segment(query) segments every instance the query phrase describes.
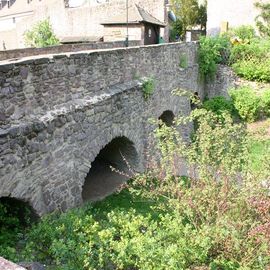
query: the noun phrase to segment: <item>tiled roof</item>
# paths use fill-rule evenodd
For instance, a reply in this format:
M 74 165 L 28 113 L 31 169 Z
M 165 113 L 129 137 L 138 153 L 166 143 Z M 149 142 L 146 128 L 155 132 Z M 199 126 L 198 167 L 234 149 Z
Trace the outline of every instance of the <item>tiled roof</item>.
M 154 17 L 149 13 L 142 8 L 136 5 L 135 5 L 128 9 L 128 23 L 131 24 L 138 24 L 142 22 L 145 22 L 157 25 L 163 26 L 167 25 Z M 121 10 L 121 14 L 119 11 L 119 14 L 109 20 L 102 22 L 101 24 L 105 25 L 120 24 L 125 24 L 127 23 L 126 12 L 122 12 Z

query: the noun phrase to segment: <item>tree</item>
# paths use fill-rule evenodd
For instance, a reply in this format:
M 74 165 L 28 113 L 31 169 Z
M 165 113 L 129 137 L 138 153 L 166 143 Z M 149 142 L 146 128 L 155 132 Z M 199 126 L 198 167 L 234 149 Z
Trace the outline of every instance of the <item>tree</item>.
M 172 0 L 172 7 L 175 14 L 178 20 L 177 26 L 182 25 L 182 32 L 177 34 L 179 34 L 180 36 L 184 36 L 186 30 L 195 26 L 200 26 L 201 30 L 204 30 L 206 27 L 207 14 L 206 11 L 206 0 L 201 4 L 198 3 L 198 0 Z
M 54 33 L 51 25 L 49 19 L 48 19 L 41 21 L 35 25 L 32 29 L 25 32 L 24 35 L 25 44 L 28 46 L 33 47 L 43 47 L 60 44 L 58 39 Z
M 270 3 L 265 3 L 257 2 L 256 4 L 255 2 L 255 7 L 261 10 L 261 13 L 256 17 L 255 22 L 256 20 L 256 25 L 261 35 L 265 37 L 270 37 Z

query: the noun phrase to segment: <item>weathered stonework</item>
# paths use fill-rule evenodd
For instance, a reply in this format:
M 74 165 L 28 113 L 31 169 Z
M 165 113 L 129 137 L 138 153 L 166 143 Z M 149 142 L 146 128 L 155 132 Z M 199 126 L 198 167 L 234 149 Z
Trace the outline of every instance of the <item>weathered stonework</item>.
M 144 153 L 148 136 L 152 129 L 148 121 L 149 118 L 157 118 L 165 111 L 170 109 L 176 116 L 181 112 L 188 115 L 190 109 L 189 100 L 183 97 L 172 96 L 170 91 L 179 87 L 198 92 L 202 96 L 203 87 L 198 83 L 198 66 L 196 60 L 197 45 L 193 43 L 185 44 L 176 43 L 170 44 L 77 53 L 69 55 L 57 55 L 12 62 L 0 66 L 0 197 L 8 196 L 29 202 L 39 215 L 58 209 L 64 210 L 82 204 L 82 186 L 93 161 L 101 149 L 116 137 L 124 136 L 134 143 L 139 159 L 138 167 L 143 168 L 145 162 Z M 146 101 L 143 97 L 140 77 L 153 77 L 155 84 L 154 94 Z M 187 55 L 188 61 L 188 66 L 185 70 L 179 67 L 179 57 L 183 54 Z M 183 133 L 188 134 L 190 129 L 184 126 Z
M 217 71 L 215 76 L 213 80 L 209 81 L 205 84 L 205 94 L 206 94 L 208 98 L 212 98 L 216 96 L 223 96 L 229 99 L 229 95 L 228 90 L 237 86 L 239 78 L 237 76 L 232 70 L 230 67 L 223 65 L 218 65 Z

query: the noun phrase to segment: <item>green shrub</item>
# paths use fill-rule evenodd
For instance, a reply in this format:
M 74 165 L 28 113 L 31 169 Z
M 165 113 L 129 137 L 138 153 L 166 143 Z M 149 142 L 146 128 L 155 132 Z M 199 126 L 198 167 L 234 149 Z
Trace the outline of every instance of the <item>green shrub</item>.
M 17 250 L 19 241 L 23 240 L 25 232 L 30 225 L 31 219 L 31 209 L 22 203 L 15 202 L 13 201 L 12 203 L 4 198 L 0 203 L 0 244 L 1 242 L 0 249 L 0 255 L 10 260 L 17 261 L 18 259 L 18 254 Z
M 237 62 L 232 65 L 232 67 L 235 73 L 241 77 L 245 78 L 246 80 L 264 82 L 270 82 L 270 58 L 268 59 L 263 60 L 265 61 L 253 59 L 247 60 L 242 60 Z
M 28 46 L 33 47 L 43 47 L 60 44 L 58 39 L 55 35 L 54 33 L 51 25 L 49 19 L 45 20 L 41 21 L 35 25 L 32 29 L 25 32 L 24 35 L 25 44 Z
M 234 123 L 228 114 L 220 116 L 204 109 L 196 109 L 187 117 L 176 117 L 174 126 L 159 125 L 159 121 L 154 122 L 156 126 L 150 151 L 154 151 L 155 155 L 150 155 L 149 165 L 145 173 L 135 175 L 133 180 L 128 185 L 129 194 L 128 203 L 123 202 L 123 194 L 127 194 L 126 190 L 115 196 L 113 205 L 103 202 L 71 210 L 66 213 L 44 217 L 39 223 L 32 228 L 27 237 L 28 241 L 24 253 L 25 259 L 30 260 L 34 259 L 45 263 L 53 269 L 80 270 L 138 269 L 144 270 L 217 269 L 267 269 L 270 263 L 270 237 L 269 233 L 270 221 L 270 203 L 269 190 L 262 186 L 261 175 L 252 175 L 248 158 L 247 134 L 244 125 Z M 187 142 L 183 140 L 179 131 L 180 126 L 192 123 L 195 120 L 198 125 L 193 141 Z M 184 160 L 188 162 L 187 167 L 190 177 L 180 177 L 179 167 L 183 164 Z M 142 211 L 135 207 L 138 200 Z M 156 155 L 161 159 L 156 162 Z
M 231 63 L 235 63 L 239 60 L 264 59 L 268 57 L 269 57 L 270 47 L 270 40 L 264 39 L 254 38 L 248 43 L 241 43 L 232 47 L 231 50 L 231 55 L 230 60 L 231 58 Z
M 145 99 L 147 99 L 154 93 L 155 87 L 154 79 L 152 78 L 143 78 L 142 81 L 142 85 L 143 95 Z
M 207 80 L 212 79 L 213 79 L 216 73 L 217 68 L 217 64 L 222 63 L 227 60 L 225 59 L 224 61 L 224 56 L 226 56 L 228 51 L 230 47 L 230 43 L 227 37 L 208 37 L 202 36 L 200 39 L 200 45 L 198 54 L 199 58 L 199 66 L 200 74 L 202 78 L 206 78 Z
M 255 19 L 257 28 L 258 28 L 261 35 L 267 38 L 269 38 L 270 36 L 270 3 L 255 2 L 255 6 L 260 9 L 260 13 Z
M 234 112 L 234 107 L 232 101 L 225 98 L 221 96 L 216 96 L 218 97 L 211 98 L 210 100 L 206 100 L 203 104 L 203 108 L 204 108 L 209 111 L 211 111 L 219 115 L 222 115 L 222 113 L 226 112 L 232 115 L 236 112 Z
M 266 90 L 265 90 L 262 95 L 261 100 L 262 98 L 262 102 L 263 112 L 268 116 L 270 116 L 270 89 Z
M 248 80 L 256 81 L 269 82 L 270 80 L 270 40 L 256 39 L 252 39 L 249 43 L 239 44 L 232 47 L 231 51 L 230 60 L 232 67 L 236 74 Z
M 237 27 L 230 30 L 229 34 L 232 36 L 235 36 L 239 38 L 244 41 L 245 40 L 249 41 L 250 40 L 254 38 L 255 38 L 256 34 L 254 27 L 250 25 L 244 25 Z
M 239 114 L 242 119 L 248 122 L 252 122 L 258 119 L 259 116 L 261 111 L 261 102 L 259 97 L 258 96 L 251 88 L 247 87 L 243 87 L 239 89 L 233 89 L 229 91 L 231 97 L 234 105 Z
M 179 58 L 179 67 L 185 69 L 188 67 L 188 59 L 186 54 L 181 54 Z

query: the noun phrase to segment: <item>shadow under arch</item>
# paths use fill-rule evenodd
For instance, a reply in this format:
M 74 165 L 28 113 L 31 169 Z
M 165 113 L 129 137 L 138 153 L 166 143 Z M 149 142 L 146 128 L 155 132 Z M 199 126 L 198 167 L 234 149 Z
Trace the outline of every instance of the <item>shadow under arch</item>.
M 2 226 L 5 227 L 10 227 L 14 226 L 14 229 L 16 226 L 25 227 L 26 227 L 30 225 L 30 223 L 36 222 L 39 218 L 39 216 L 32 206 L 27 202 L 23 201 L 23 200 L 11 197 L 0 197 L 0 215 L 5 215 L 4 220 L 3 222 L 0 222 L 0 232 Z M 11 219 L 15 221 L 10 224 L 9 225 L 8 220 L 12 220 Z
M 139 163 L 138 154 L 134 145 L 134 143 L 127 138 L 123 136 L 119 137 L 116 137 L 103 148 L 101 150 L 92 163 L 91 168 L 85 179 L 85 181 L 82 190 L 82 196 L 83 202 L 88 201 L 95 201 L 100 200 L 116 191 L 120 186 L 128 180 L 131 173 L 128 167 L 130 166 L 133 170 L 137 167 Z M 118 172 L 112 171 L 111 167 L 112 167 L 121 172 L 127 175 L 119 174 Z
M 173 112 L 169 110 L 167 110 L 163 112 L 158 119 L 162 121 L 165 125 L 169 127 L 173 125 L 173 123 L 175 116 Z

